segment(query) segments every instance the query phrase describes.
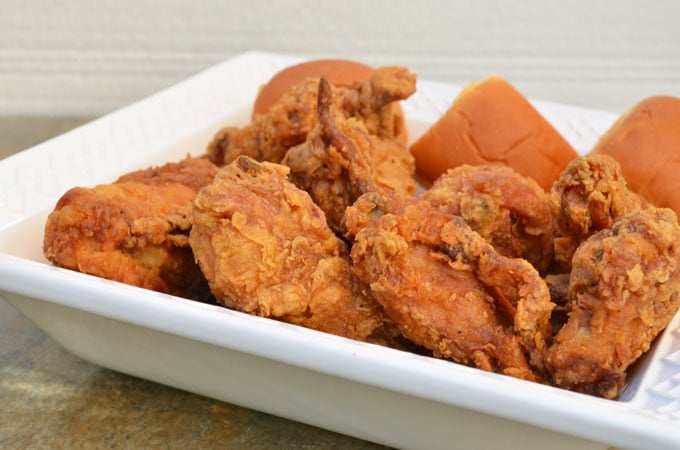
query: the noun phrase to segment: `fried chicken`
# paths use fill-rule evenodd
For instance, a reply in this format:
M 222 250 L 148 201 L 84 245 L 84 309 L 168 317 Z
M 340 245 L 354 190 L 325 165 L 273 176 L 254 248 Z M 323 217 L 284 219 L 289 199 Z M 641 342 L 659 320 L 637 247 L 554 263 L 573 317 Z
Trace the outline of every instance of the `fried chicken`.
M 535 269 L 525 260 L 501 256 L 460 217 L 438 212 L 426 202 L 413 198 L 385 198 L 371 192 L 363 196 L 347 212 L 346 222 L 350 236 L 355 239 L 351 252 L 355 273 L 371 287 L 378 301 L 406 337 L 432 351 L 435 356 L 529 380 L 542 380 L 544 373 L 544 353 L 551 331 L 549 319 L 552 306 L 547 287 Z
M 572 256 L 579 245 L 589 237 L 599 231 L 610 228 L 617 218 L 646 206 L 646 202 L 628 188 L 619 164 L 611 157 L 604 155 L 590 155 L 577 158 L 568 164 L 552 187 L 549 198 L 549 202 L 555 221 L 557 233 L 554 244 L 555 261 L 559 272 L 569 272 Z
M 346 118 L 329 82 L 322 78 L 319 83 L 318 100 L 318 124 L 308 137 L 306 142 L 289 150 L 281 163 L 290 167 L 290 178 L 298 187 L 307 191 L 315 202 L 325 212 L 330 226 L 336 231 L 343 232 L 342 220 L 345 209 L 349 206 L 361 195 L 367 192 L 382 192 L 387 191 L 413 195 L 416 191 L 416 186 L 413 176 L 415 169 L 414 159 L 404 146 L 393 140 L 383 139 L 371 134 L 363 122 L 354 118 Z
M 47 259 L 58 266 L 149 289 L 197 300 L 210 300 L 211 296 L 206 281 L 194 259 L 188 240 L 191 223 L 191 203 L 198 190 L 211 181 L 217 169 L 208 159 L 186 159 L 179 162 L 138 171 L 122 176 L 114 183 L 91 188 L 81 187 L 72 188 L 61 197 L 46 222 L 43 249 Z
M 194 223 L 190 237 L 191 246 L 217 300 L 227 307 L 358 340 L 396 346 L 401 337 L 367 287 L 353 274 L 346 245 L 328 227 L 324 213 L 312 201 L 308 194 L 287 181 L 288 168 L 278 164 L 258 161 L 242 156 L 220 170 L 214 180 L 194 200 Z
M 533 180 L 520 175 L 507 166 L 476 166 L 464 165 L 447 171 L 435 181 L 431 188 L 423 193 L 420 198 L 427 201 L 436 209 L 443 212 L 463 217 L 470 227 L 491 244 L 502 256 L 526 258 L 540 273 L 545 273 L 552 260 L 553 252 L 553 220 L 545 191 Z
M 290 92 L 271 107 L 268 113 L 256 116 L 251 123 L 243 128 L 226 127 L 219 131 L 208 146 L 208 157 L 218 165 L 228 164 L 240 155 L 249 156 L 260 161 L 280 162 L 289 148 L 305 142 L 308 134 L 316 125 L 318 78 L 309 78 L 292 88 Z M 364 123 L 370 133 L 388 140 L 395 140 L 402 134 L 403 118 L 397 117 L 391 103 L 407 98 L 415 92 L 415 75 L 400 67 L 382 67 L 377 69 L 371 79 L 355 83 L 350 86 L 337 86 L 337 95 L 344 114 L 349 117 L 354 117 Z
M 547 354 L 547 367 L 555 384 L 560 387 L 607 398 L 616 398 L 625 382 L 627 368 L 648 349 L 656 336 L 668 325 L 680 306 L 680 231 L 675 214 L 669 209 L 650 208 L 636 211 L 617 218 L 611 227 L 595 233 L 579 246 L 574 253 L 568 291 L 568 322 L 558 333 Z

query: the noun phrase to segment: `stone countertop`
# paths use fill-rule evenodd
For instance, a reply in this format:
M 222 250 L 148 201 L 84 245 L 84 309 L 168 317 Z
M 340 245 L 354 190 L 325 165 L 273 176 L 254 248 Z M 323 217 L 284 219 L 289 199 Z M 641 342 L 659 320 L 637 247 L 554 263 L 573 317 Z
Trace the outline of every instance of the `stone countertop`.
M 0 297 L 0 449 L 46 448 L 152 448 L 323 449 L 335 448 L 376 449 L 384 447 L 299 423 L 186 392 L 109 370 L 82 360 L 66 351 Z M 84 123 L 88 119 L 13 117 L 0 119 L 0 159 Z

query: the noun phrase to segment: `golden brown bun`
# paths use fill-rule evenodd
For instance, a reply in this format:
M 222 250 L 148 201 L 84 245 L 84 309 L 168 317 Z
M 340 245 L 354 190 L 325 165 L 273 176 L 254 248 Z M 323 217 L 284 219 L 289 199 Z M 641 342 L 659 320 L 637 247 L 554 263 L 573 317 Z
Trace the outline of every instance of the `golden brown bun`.
M 482 81 L 470 85 L 457 96 L 452 105 L 432 127 L 410 147 L 416 162 L 418 173 L 426 179 L 433 181 L 449 168 L 464 165 L 503 164 L 512 168 L 520 174 L 534 179 L 544 190 L 548 191 L 563 169 L 577 154 L 571 146 L 539 112 L 531 105 L 529 101 L 508 82 L 497 76 L 492 76 Z
M 657 206 L 670 208 L 680 215 L 680 98 L 669 96 L 653 96 L 643 100 L 621 116 L 601 138 L 593 149 L 593 153 L 607 154 L 619 162 L 624 176 L 630 188 Z
M 368 80 L 375 73 L 375 68 L 356 61 L 341 59 L 324 59 L 303 62 L 283 69 L 277 73 L 260 89 L 253 105 L 252 118 L 256 115 L 266 113 L 272 105 L 288 92 L 290 88 L 310 77 L 319 77 L 324 76 L 334 85 L 348 86 L 357 81 Z M 400 141 L 405 145 L 407 140 L 407 131 L 404 122 L 403 110 L 399 104 L 395 102 L 393 106 L 395 122 L 395 130 L 399 130 L 398 135 Z

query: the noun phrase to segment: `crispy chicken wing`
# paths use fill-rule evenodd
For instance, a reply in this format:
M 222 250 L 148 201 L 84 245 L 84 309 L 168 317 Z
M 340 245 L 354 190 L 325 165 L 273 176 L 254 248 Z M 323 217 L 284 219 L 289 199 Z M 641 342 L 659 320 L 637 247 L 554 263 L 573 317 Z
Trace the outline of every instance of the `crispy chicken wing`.
M 464 165 L 447 171 L 435 181 L 431 188 L 424 192 L 419 198 L 427 201 L 436 209 L 443 212 L 460 216 L 501 254 L 510 257 L 520 257 L 526 259 L 541 273 L 545 273 L 552 259 L 553 253 L 553 220 L 545 191 L 533 180 L 522 176 L 506 166 L 474 166 Z
M 217 300 L 228 307 L 346 337 L 394 346 L 401 337 L 367 287 L 352 272 L 346 245 L 328 227 L 324 213 L 312 201 L 307 193 L 299 189 L 287 180 L 288 168 L 278 164 L 258 161 L 242 156 L 219 171 L 214 181 L 197 196 L 194 202 L 194 224 L 190 237 L 191 246 Z
M 318 124 L 308 137 L 306 142 L 289 150 L 281 163 L 291 168 L 290 178 L 297 186 L 309 192 L 315 202 L 325 213 L 331 227 L 337 231 L 343 231 L 342 220 L 345 209 L 353 203 L 363 193 L 375 191 L 388 191 L 412 195 L 417 190 L 413 176 L 415 169 L 414 159 L 404 146 L 393 140 L 382 139 L 370 133 L 364 123 L 356 119 L 345 117 L 329 83 L 323 78 L 319 81 L 318 102 Z
M 525 260 L 508 258 L 500 255 L 459 217 L 438 212 L 426 202 L 411 198 L 385 198 L 373 193 L 362 196 L 347 212 L 346 222 L 350 236 L 356 239 L 351 251 L 355 273 L 370 286 L 379 302 L 406 337 L 432 351 L 436 356 L 529 380 L 542 380 L 544 373 L 544 352 L 551 333 L 549 318 L 552 307 L 547 287 L 535 269 Z
M 565 168 L 551 190 L 549 201 L 555 221 L 557 233 L 554 244 L 555 259 L 558 271 L 569 272 L 571 259 L 577 247 L 590 236 L 601 230 L 610 228 L 616 219 L 647 204 L 636 194 L 629 190 L 618 163 L 612 158 L 606 155 L 590 155 L 575 159 Z
M 55 265 L 129 284 L 197 300 L 207 300 L 211 298 L 207 284 L 194 260 L 188 241 L 191 224 L 191 203 L 198 190 L 212 180 L 217 168 L 206 159 L 187 159 L 180 162 L 138 171 L 120 177 L 115 183 L 91 188 L 80 187 L 72 188 L 61 197 L 46 222 L 43 248 L 46 258 Z
M 256 116 L 252 123 L 243 128 L 227 127 L 219 131 L 208 147 L 209 158 L 218 165 L 228 164 L 241 154 L 261 161 L 280 162 L 289 148 L 304 142 L 308 134 L 317 125 L 317 95 L 319 82 L 319 78 L 309 78 L 292 88 L 290 92 L 271 107 L 268 113 Z M 384 139 L 395 140 L 402 134 L 403 118 L 397 117 L 391 103 L 407 98 L 415 92 L 415 75 L 400 67 L 382 67 L 377 69 L 371 79 L 346 86 L 337 86 L 336 91 L 343 113 L 349 117 L 354 117 L 364 123 L 369 132 Z
M 625 382 L 626 370 L 640 355 L 648 350 L 655 337 L 668 325 L 680 306 L 680 231 L 675 214 L 669 209 L 650 208 L 633 212 L 616 219 L 611 227 L 597 232 L 580 245 L 574 253 L 568 291 L 568 322 L 559 331 L 547 354 L 547 366 L 555 384 L 561 387 L 607 398 L 616 398 Z

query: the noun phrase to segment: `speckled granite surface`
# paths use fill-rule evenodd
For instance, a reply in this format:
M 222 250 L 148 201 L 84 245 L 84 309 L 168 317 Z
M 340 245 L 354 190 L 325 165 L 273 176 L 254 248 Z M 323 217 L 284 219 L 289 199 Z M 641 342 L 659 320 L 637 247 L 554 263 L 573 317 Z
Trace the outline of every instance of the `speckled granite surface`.
M 84 361 L 70 354 L 4 301 L 0 299 L 0 449 L 44 448 L 171 448 L 290 449 L 378 449 L 384 447 L 327 431 L 178 390 L 108 370 Z M 84 119 L 38 118 L 0 118 L 0 159 L 83 123 Z

